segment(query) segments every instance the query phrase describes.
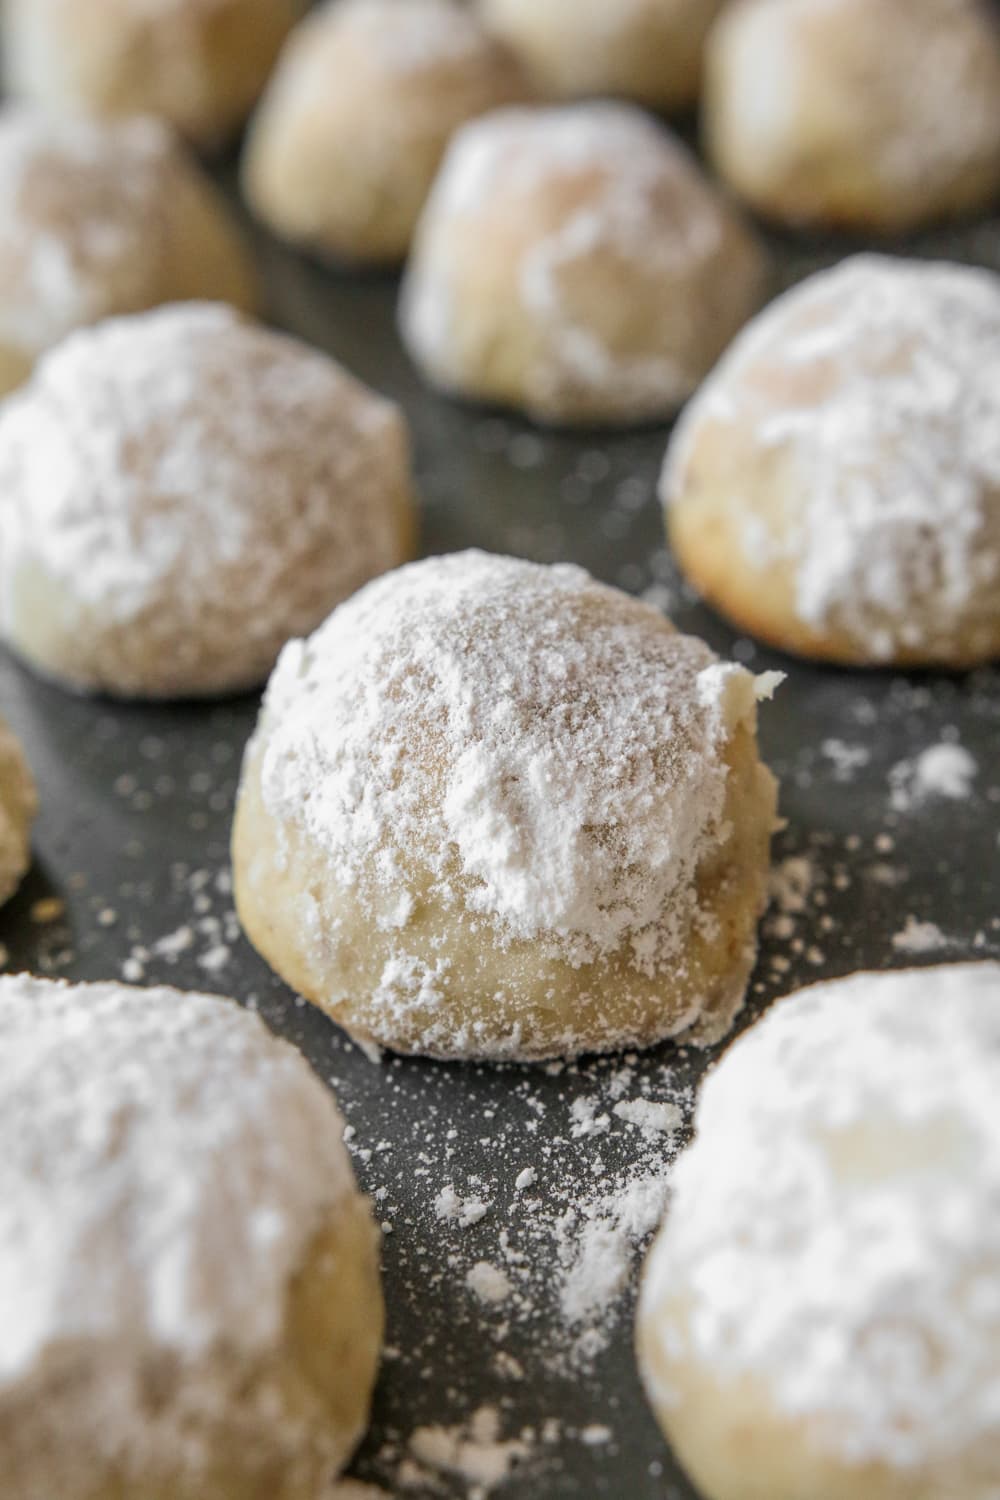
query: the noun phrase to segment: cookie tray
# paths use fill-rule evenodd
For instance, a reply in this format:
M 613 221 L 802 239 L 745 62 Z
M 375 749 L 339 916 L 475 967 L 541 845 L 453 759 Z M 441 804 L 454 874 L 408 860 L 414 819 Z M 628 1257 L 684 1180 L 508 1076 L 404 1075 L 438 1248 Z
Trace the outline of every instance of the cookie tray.
M 77 979 L 119 977 L 218 990 L 258 1007 L 273 1028 L 299 1045 L 342 1100 L 357 1171 L 383 1222 L 389 1341 L 369 1435 L 351 1471 L 391 1496 L 676 1500 L 694 1495 L 664 1445 L 645 1404 L 636 1374 L 631 1333 L 635 1279 L 649 1229 L 665 1204 L 670 1160 L 685 1137 L 692 1093 L 712 1054 L 666 1046 L 647 1055 L 537 1068 L 458 1067 L 386 1058 L 373 1065 L 327 1019 L 292 996 L 241 938 L 231 905 L 227 843 L 242 748 L 255 720 L 256 698 L 152 708 L 73 698 L 0 657 L 0 708 L 24 740 L 42 792 L 34 869 L 0 926 L 4 966 Z M 776 841 L 775 896 L 743 1025 L 774 997 L 803 983 L 853 970 L 1000 953 L 1000 673 L 989 669 L 958 678 L 824 670 L 792 663 L 737 637 L 686 592 L 665 549 L 654 489 L 667 429 L 617 435 L 545 433 L 511 417 L 462 408 L 425 390 L 394 335 L 394 279 L 332 273 L 257 236 L 273 322 L 324 348 L 405 407 L 414 431 L 426 553 L 474 545 L 542 560 L 569 559 L 667 609 L 678 625 L 758 670 L 777 667 L 789 677 L 760 724 L 764 756 L 781 778 L 785 828 Z M 892 248 L 1000 267 L 1000 218 Z M 913 764 L 922 749 L 946 740 L 962 744 L 978 768 L 960 797 L 926 792 Z M 858 247 L 771 239 L 783 284 Z M 232 192 L 232 164 L 218 170 Z

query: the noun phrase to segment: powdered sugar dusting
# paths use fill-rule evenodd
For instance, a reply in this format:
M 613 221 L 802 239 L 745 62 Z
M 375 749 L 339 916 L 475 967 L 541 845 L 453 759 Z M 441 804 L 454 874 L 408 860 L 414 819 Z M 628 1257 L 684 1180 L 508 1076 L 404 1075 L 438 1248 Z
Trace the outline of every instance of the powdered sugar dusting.
M 692 446 L 708 426 L 715 444 L 748 445 L 750 464 L 765 455 L 786 477 L 769 491 L 777 495 L 778 512 L 766 520 L 757 515 L 755 500 L 734 490 L 732 505 L 746 519 L 746 555 L 750 560 L 790 559 L 794 564 L 796 606 L 802 619 L 815 627 L 843 629 L 875 658 L 889 658 L 899 649 L 989 653 L 996 640 L 995 592 L 1000 578 L 1000 279 L 980 269 L 863 256 L 813 277 L 777 301 L 737 341 L 686 413 L 672 444 L 663 481 L 666 500 L 683 495 Z
M 1000 1141 L 995 1104 L 1000 1077 L 1000 965 L 980 963 L 853 977 L 811 988 L 779 1004 L 730 1050 L 704 1083 L 696 1115 L 696 1141 L 674 1171 L 674 1196 L 666 1228 L 650 1258 L 641 1312 L 651 1344 L 669 1352 L 677 1335 L 690 1340 L 695 1357 L 729 1377 L 752 1371 L 784 1415 L 815 1420 L 810 1439 L 850 1464 L 881 1462 L 906 1473 L 954 1474 L 955 1453 L 994 1452 L 998 1392 L 995 1352 L 1000 1332 L 1000 1302 L 993 1282 L 1000 1253 Z M 693 1299 L 680 1336 L 668 1308 L 676 1297 Z M 672 1400 L 671 1378 L 650 1372 L 657 1400 Z
M 596 583 L 573 566 L 550 568 L 472 553 L 415 564 L 371 585 L 339 609 L 311 641 L 287 647 L 269 686 L 260 731 L 263 794 L 271 811 L 306 828 L 373 910 L 400 909 L 404 938 L 409 915 L 398 904 L 401 862 L 420 854 L 442 898 L 489 922 L 493 942 L 532 939 L 579 965 L 627 944 L 635 970 L 652 975 L 675 963 L 694 901 L 693 875 L 702 857 L 725 837 L 720 821 L 727 771 L 719 752 L 736 723 L 755 712 L 754 680 L 741 668 L 721 666 L 701 642 L 678 635 L 656 612 Z M 415 987 L 433 992 L 433 975 L 406 967 L 383 974 L 381 991 L 407 1005 Z
M 282 1338 L 288 1287 L 325 1215 L 354 1186 L 338 1113 L 330 1095 L 295 1051 L 274 1039 L 258 1019 L 220 998 L 168 989 L 132 990 L 116 984 L 69 986 L 24 975 L 0 979 L 0 1121 L 5 1145 L 0 1170 L 0 1299 L 4 1325 L 0 1381 L 8 1395 L 37 1381 L 47 1359 L 78 1341 L 92 1350 L 93 1372 L 60 1397 L 62 1416 L 70 1427 L 100 1426 L 103 1441 L 141 1452 L 147 1423 L 150 1359 L 165 1354 L 186 1360 L 206 1402 L 227 1397 L 224 1384 L 212 1385 L 213 1360 L 226 1369 L 224 1350 L 263 1351 Z
M 191 662 L 189 692 L 263 676 L 284 640 L 313 626 L 338 599 L 400 558 L 400 512 L 407 486 L 405 438 L 399 414 L 318 352 L 245 321 L 223 306 L 186 303 L 78 333 L 42 361 L 30 386 L 5 403 L 0 421 L 0 479 L 5 497 L 1 519 L 5 627 L 11 628 L 13 581 L 23 566 L 35 567 L 109 626 L 141 623 L 169 664 Z
M 11 108 L 0 119 L 0 340 L 34 357 L 72 331 L 112 312 L 144 307 L 151 299 L 150 289 L 168 283 L 163 261 L 169 250 L 164 220 L 164 198 L 173 192 L 181 160 L 167 128 L 152 119 L 105 124 L 76 118 L 70 123 Z

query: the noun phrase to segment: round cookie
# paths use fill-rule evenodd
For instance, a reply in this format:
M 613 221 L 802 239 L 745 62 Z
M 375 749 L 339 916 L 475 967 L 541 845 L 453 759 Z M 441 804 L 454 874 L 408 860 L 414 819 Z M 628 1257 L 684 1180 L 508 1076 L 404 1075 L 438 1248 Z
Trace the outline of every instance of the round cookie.
M 243 177 L 246 196 L 258 216 L 280 235 L 322 254 L 340 258 L 393 263 L 405 259 L 416 223 L 451 135 L 462 123 L 493 108 L 525 98 L 529 88 L 514 58 L 485 32 L 472 11 L 455 0 L 332 0 L 307 17 L 291 38 L 254 121 L 244 157 Z
M 445 1058 L 533 1059 L 646 1045 L 682 1033 L 704 1041 L 725 1032 L 741 1002 L 756 952 L 756 922 L 764 904 L 777 785 L 757 756 L 755 701 L 773 685 L 717 658 L 702 642 L 679 634 L 657 611 L 569 566 L 549 567 L 472 552 L 415 563 L 368 586 L 340 608 L 310 640 L 287 645 L 272 677 L 243 769 L 232 841 L 236 904 L 249 939 L 294 988 L 326 1010 L 360 1042 Z
M 38 801 L 35 784 L 19 741 L 5 721 L 0 717 L 0 904 L 4 903 L 15 893 L 31 862 L 31 828 L 37 811 Z
M 55 114 L 115 117 L 145 114 L 160 115 L 198 146 L 215 146 L 231 136 L 243 122 L 266 81 L 284 39 L 305 8 L 303 0 L 121 0 L 3 0 L 3 75 L 8 94 L 33 101 Z
M 766 272 L 762 253 L 748 229 L 706 180 L 680 143 L 631 105 L 598 104 L 498 111 L 460 129 L 451 145 L 422 217 L 402 289 L 401 330 L 412 357 L 430 381 L 454 394 L 522 409 L 538 421 L 558 423 L 629 423 L 665 417 L 685 400 L 760 300 Z
M 674 110 L 693 105 L 699 93 L 705 37 L 724 0 L 479 0 L 486 24 L 523 57 L 543 91 L 559 96 L 614 95 L 632 98 L 655 109 Z
M 1000 652 L 1000 278 L 979 269 L 864 256 L 818 274 L 776 301 L 741 335 L 683 414 L 668 451 L 662 483 L 671 546 L 686 574 L 705 597 L 740 628 L 788 651 L 840 663 L 966 666 L 990 660 Z
M 142 311 L 164 302 L 210 297 L 250 309 L 256 300 L 255 277 L 247 253 L 216 191 L 163 125 L 151 119 L 118 122 L 56 121 L 19 107 L 0 110 L 0 395 L 26 380 L 38 356 L 75 330 L 112 315 Z
M 277 1500 L 321 1500 L 365 1427 L 383 1327 L 376 1231 L 366 1199 L 357 1191 L 342 1137 L 343 1122 L 331 1097 L 296 1050 L 272 1037 L 258 1018 L 219 997 L 109 984 L 71 986 L 23 975 L 0 978 L 0 1299 L 5 1314 L 0 1370 L 0 1428 L 6 1500 Z
M 265 678 L 285 640 L 314 628 L 341 599 L 409 554 L 412 537 L 407 433 L 400 413 L 319 352 L 242 319 L 223 306 L 191 303 L 105 324 L 75 335 L 41 362 L 32 381 L 0 409 L 0 629 L 6 642 L 38 670 L 76 688 L 150 699 L 213 694 L 248 688 Z
M 988 1500 L 1000 1493 L 997 1414 L 1000 1397 L 1000 1118 L 1000 965 L 981 963 L 849 977 L 812 987 L 780 1003 L 726 1053 L 703 1086 L 695 1120 L 695 1139 L 675 1168 L 670 1208 L 645 1268 L 637 1319 L 639 1359 L 649 1397 L 665 1433 L 705 1500 Z
M 1000 19 L 984 0 L 741 0 L 726 7 L 710 35 L 706 51 L 703 126 L 708 153 L 722 179 L 759 212 L 779 222 L 894 234 L 982 208 L 1000 193 Z

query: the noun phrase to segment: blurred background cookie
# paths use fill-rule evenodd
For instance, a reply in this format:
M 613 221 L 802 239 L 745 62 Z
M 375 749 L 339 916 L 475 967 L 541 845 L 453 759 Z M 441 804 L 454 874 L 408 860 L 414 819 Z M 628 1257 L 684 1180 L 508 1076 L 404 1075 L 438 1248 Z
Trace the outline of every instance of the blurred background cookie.
M 252 126 L 243 164 L 244 190 L 253 209 L 276 233 L 321 254 L 353 260 L 395 262 L 405 258 L 414 227 L 451 134 L 463 122 L 494 107 L 526 98 L 530 89 L 514 57 L 484 31 L 472 10 L 454 0 L 331 0 L 308 17 L 290 38 Z
M 59 113 L 125 116 L 142 112 L 162 116 L 198 146 L 214 146 L 232 135 L 242 124 L 262 88 L 287 33 L 306 7 L 304 0 L 112 0 L 3 0 L 3 75 L 7 92 Z
M 206 298 L 250 309 L 257 299 L 256 281 L 249 255 L 216 189 L 165 126 L 150 118 L 116 122 L 56 121 L 19 106 L 0 110 L 0 395 L 25 380 L 38 356 L 77 329 L 112 315 L 142 311 L 164 302 Z
M 842 663 L 970 666 L 1000 654 L 1000 277 L 970 267 L 865 256 L 818 274 L 777 300 L 746 329 L 693 400 L 672 438 L 661 484 L 672 550 L 687 575 L 707 600 L 740 627 L 783 649 Z
M 401 414 L 318 351 L 254 324 L 221 305 L 177 304 L 149 314 L 106 322 L 74 336 L 43 360 L 31 382 L 0 409 L 0 618 L 5 641 L 38 670 L 76 688 L 134 697 L 177 697 L 235 691 L 264 679 L 287 638 L 312 630 L 343 597 L 409 554 L 413 533 L 407 431 Z
M 479 0 L 484 21 L 524 59 L 541 89 L 557 96 L 614 95 L 632 99 L 669 112 L 692 105 L 699 93 L 704 39 L 724 0 Z
M 767 262 L 753 235 L 674 137 L 632 105 L 595 103 L 498 111 L 462 128 L 454 138 L 421 219 L 401 292 L 400 328 L 411 355 L 428 380 L 454 394 L 522 409 L 537 420 L 555 423 L 629 423 L 666 417 L 686 399 L 763 296 Z
M 777 221 L 890 233 L 982 208 L 1000 193 L 1000 17 L 986 0 L 737 0 L 725 8 L 708 42 L 703 123 L 708 154 L 722 178 L 756 210 Z

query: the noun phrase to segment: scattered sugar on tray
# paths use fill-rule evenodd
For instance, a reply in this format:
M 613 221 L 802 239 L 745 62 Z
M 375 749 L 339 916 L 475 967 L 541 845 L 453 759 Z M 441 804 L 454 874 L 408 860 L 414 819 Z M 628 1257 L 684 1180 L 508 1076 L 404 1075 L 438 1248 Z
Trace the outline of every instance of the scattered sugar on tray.
M 889 771 L 890 805 L 894 811 L 907 812 L 934 797 L 962 801 L 970 797 L 978 768 L 976 760 L 960 743 L 944 740 L 926 748 L 914 758 L 901 760 Z
M 896 951 L 911 954 L 923 954 L 937 951 L 952 946 L 951 941 L 935 922 L 918 920 L 914 915 L 909 914 L 901 930 L 893 934 L 891 940 L 892 946 Z
M 430 1425 L 416 1428 L 409 1439 L 409 1452 L 417 1464 L 435 1473 L 456 1477 L 468 1484 L 468 1500 L 477 1500 L 488 1495 L 508 1478 L 516 1464 L 528 1458 L 531 1449 L 523 1437 L 501 1439 L 502 1424 L 499 1411 L 495 1406 L 485 1405 L 475 1411 L 467 1422 L 455 1426 Z
M 466 1274 L 466 1284 L 471 1292 L 483 1303 L 489 1305 L 497 1305 L 506 1302 L 512 1291 L 512 1286 L 509 1278 L 503 1270 L 487 1261 L 478 1261 Z

